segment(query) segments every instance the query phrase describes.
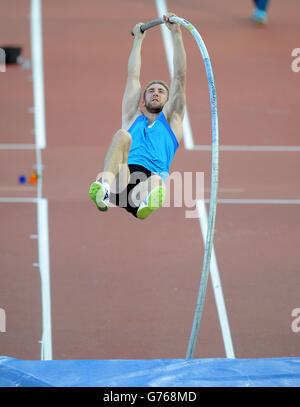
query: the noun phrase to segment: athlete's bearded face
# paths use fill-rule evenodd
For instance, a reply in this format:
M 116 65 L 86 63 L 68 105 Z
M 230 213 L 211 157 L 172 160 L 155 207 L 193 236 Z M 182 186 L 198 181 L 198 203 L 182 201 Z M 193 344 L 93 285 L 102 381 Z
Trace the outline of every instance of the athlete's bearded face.
M 148 87 L 145 93 L 144 100 L 145 107 L 148 112 L 151 113 L 160 113 L 168 99 L 168 93 L 164 86 L 158 83 L 154 83 Z

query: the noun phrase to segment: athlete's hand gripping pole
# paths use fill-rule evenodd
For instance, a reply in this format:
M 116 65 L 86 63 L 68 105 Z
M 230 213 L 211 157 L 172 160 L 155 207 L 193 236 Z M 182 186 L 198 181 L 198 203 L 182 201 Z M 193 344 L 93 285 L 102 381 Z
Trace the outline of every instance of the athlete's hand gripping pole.
M 147 30 L 158 25 L 165 23 L 165 21 L 163 17 L 152 20 L 142 25 L 141 25 L 140 29 L 141 33 L 143 33 Z M 172 20 L 172 16 L 170 16 L 168 20 L 171 23 L 176 21 Z M 134 31 L 131 31 L 131 35 L 134 35 L 133 32 Z

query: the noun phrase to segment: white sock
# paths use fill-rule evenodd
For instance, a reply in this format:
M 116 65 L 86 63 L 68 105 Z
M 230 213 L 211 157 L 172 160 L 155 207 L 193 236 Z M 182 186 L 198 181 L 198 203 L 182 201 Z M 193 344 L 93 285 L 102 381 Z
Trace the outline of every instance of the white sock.
M 110 185 L 108 183 L 104 182 L 101 183 L 107 191 L 108 193 L 108 197 L 110 194 Z
M 142 201 L 139 206 L 138 209 L 138 211 L 142 209 L 147 206 L 145 202 L 146 201 Z

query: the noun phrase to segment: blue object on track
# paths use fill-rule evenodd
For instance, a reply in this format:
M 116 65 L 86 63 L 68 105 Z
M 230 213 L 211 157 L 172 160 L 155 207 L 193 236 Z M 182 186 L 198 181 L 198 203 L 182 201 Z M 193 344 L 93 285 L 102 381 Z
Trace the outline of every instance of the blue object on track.
M 26 183 L 27 181 L 26 176 L 22 175 L 20 176 L 19 177 L 19 183 L 22 184 Z

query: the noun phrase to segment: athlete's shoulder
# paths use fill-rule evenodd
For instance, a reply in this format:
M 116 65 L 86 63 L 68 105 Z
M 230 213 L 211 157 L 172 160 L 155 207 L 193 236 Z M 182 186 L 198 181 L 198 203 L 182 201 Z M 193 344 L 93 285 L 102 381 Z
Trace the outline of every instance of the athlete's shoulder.
M 142 120 L 144 116 L 141 110 L 139 108 L 136 113 L 129 121 L 125 122 L 123 122 L 122 127 L 127 130 L 131 128 L 135 122 Z
M 178 143 L 181 141 L 183 133 L 183 121 L 181 116 L 175 112 L 174 111 L 172 115 L 168 115 L 167 111 L 162 110 L 164 111 L 162 111 L 164 118 L 164 119 L 168 124 L 169 126 L 176 138 Z

